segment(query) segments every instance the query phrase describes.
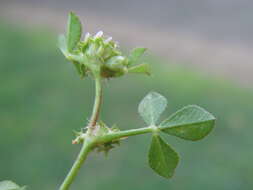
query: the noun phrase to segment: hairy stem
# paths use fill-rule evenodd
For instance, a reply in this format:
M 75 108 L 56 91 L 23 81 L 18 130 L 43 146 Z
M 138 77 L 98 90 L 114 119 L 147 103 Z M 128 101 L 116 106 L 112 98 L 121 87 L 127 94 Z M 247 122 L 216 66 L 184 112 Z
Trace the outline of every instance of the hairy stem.
M 79 154 L 76 160 L 68 174 L 59 189 L 60 190 L 68 190 L 73 181 L 76 176 L 82 165 L 86 159 L 88 155 L 88 154 L 92 149 L 92 143 L 86 140 L 87 141 L 84 141 L 83 145 Z
M 70 186 L 73 182 L 76 176 L 82 165 L 86 159 L 89 153 L 93 148 L 96 144 L 99 144 L 108 142 L 122 138 L 130 136 L 138 135 L 152 132 L 157 129 L 151 126 L 152 127 L 146 127 L 138 129 L 133 129 L 124 131 L 120 131 L 112 133 L 102 136 L 99 137 L 93 136 L 92 132 L 94 129 L 96 125 L 99 115 L 101 105 L 102 97 L 102 93 L 101 78 L 99 77 L 95 77 L 95 100 L 93 110 L 88 128 L 88 135 L 85 139 L 80 152 L 76 160 L 68 174 L 59 189 L 60 190 L 68 190 Z
M 157 129 L 151 126 L 152 127 L 147 127 L 135 129 L 126 130 L 124 131 L 120 131 L 105 135 L 96 139 L 96 143 L 104 143 L 108 142 L 122 138 L 126 137 L 139 135 L 153 132 L 157 130 Z
M 91 130 L 91 132 L 94 128 L 99 117 L 100 110 L 102 99 L 102 90 L 101 79 L 100 77 L 96 77 L 95 80 L 95 98 L 93 110 L 89 125 L 89 126 Z
M 83 163 L 86 159 L 88 155 L 88 154 L 92 149 L 93 144 L 87 139 L 86 139 L 83 144 L 82 148 L 76 160 L 68 174 L 62 184 L 59 190 L 68 190 L 73 181 L 77 174 Z M 88 128 L 89 134 L 90 136 L 94 129 L 98 119 L 101 105 L 102 97 L 102 91 L 101 80 L 100 76 L 96 76 L 98 77 L 95 77 L 95 100 L 93 110 Z
M 81 150 L 75 162 L 66 178 L 62 184 L 59 190 L 68 190 L 70 185 L 71 185 L 78 172 L 81 167 L 81 166 L 87 157 L 89 152 L 91 151 L 94 145 L 108 142 L 122 138 L 126 137 L 139 135 L 153 132 L 158 129 L 151 126 L 152 127 L 146 127 L 137 129 L 133 129 L 122 131 L 116 132 L 99 137 L 94 138 L 92 141 L 88 141 L 90 140 L 88 139 L 85 140 Z

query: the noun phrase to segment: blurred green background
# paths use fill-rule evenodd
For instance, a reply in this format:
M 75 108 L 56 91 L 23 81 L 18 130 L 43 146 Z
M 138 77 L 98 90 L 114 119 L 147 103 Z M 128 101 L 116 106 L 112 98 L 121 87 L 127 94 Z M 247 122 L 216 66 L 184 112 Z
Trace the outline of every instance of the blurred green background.
M 103 154 L 92 153 L 71 189 L 80 189 L 95 190 L 99 189 L 122 190 L 134 189 L 145 190 L 168 190 L 214 190 L 253 190 L 253 179 L 252 122 L 253 94 L 252 89 L 241 87 L 225 79 L 208 75 L 203 71 L 194 66 L 185 66 L 173 61 L 161 60 L 149 54 L 145 59 L 150 63 L 153 69 L 152 77 L 130 75 L 116 80 L 109 80 L 104 85 L 104 100 L 101 117 L 108 125 L 117 124 L 119 128 L 124 129 L 137 128 L 145 125 L 137 113 L 137 107 L 140 100 L 150 91 L 156 91 L 168 98 L 168 107 L 162 119 L 185 105 L 192 104 L 197 104 L 207 109 L 217 117 L 217 125 L 211 134 L 203 140 L 198 142 L 190 142 L 172 137 L 164 136 L 182 157 L 174 177 L 170 180 L 163 179 L 152 172 L 147 163 L 147 153 L 151 136 L 147 135 L 129 138 L 122 143 L 120 148 L 113 149 L 106 158 Z M 56 47 L 56 36 L 54 32 L 11 25 L 0 21 L 0 78 L 1 82 L 0 95 L 0 180 L 9 179 L 23 185 L 28 185 L 30 189 L 48 190 L 57 189 L 73 162 L 80 148 L 80 145 L 72 145 L 71 141 L 74 137 L 73 130 L 78 130 L 85 125 L 92 109 L 94 89 L 91 79 L 80 80 L 71 64 L 67 62 Z

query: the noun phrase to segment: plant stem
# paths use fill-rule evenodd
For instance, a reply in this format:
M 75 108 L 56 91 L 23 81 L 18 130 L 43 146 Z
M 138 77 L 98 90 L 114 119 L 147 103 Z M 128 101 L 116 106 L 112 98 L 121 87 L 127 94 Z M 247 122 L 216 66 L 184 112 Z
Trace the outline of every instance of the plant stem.
M 88 155 L 88 154 L 92 149 L 92 143 L 85 140 L 83 144 L 80 152 L 76 160 L 68 174 L 59 189 L 60 190 L 68 190 L 73 181 L 76 176 L 82 165 L 86 159 Z
M 102 89 L 101 80 L 100 76 L 97 76 L 95 79 L 95 98 L 93 110 L 89 125 L 91 131 L 93 130 L 95 126 L 98 119 L 101 105 L 102 99 Z
M 108 142 L 122 138 L 132 136 L 148 133 L 154 132 L 154 128 L 152 127 L 143 127 L 145 128 L 133 129 L 122 131 L 116 132 L 105 135 L 101 137 L 99 137 L 96 139 L 96 143 L 104 143 Z
M 59 189 L 60 190 L 68 190 L 70 186 L 73 182 L 76 176 L 82 165 L 86 159 L 90 151 L 93 149 L 94 145 L 102 143 L 111 142 L 109 141 L 117 140 L 124 137 L 132 136 L 142 134 L 149 133 L 154 131 L 154 127 L 146 127 L 138 129 L 134 129 L 123 131 L 115 132 L 99 137 L 93 136 L 92 132 L 94 129 L 96 125 L 99 115 L 102 99 L 102 90 L 101 79 L 98 75 L 96 78 L 95 76 L 95 100 L 93 110 L 91 117 L 90 122 L 88 126 L 88 131 L 87 135 L 88 135 L 85 139 L 80 152 L 76 160 L 68 174 Z
M 76 160 L 68 174 L 62 184 L 59 190 L 68 190 L 73 181 L 77 174 L 83 163 L 86 159 L 88 155 L 88 154 L 92 149 L 93 144 L 87 137 L 84 142 L 80 152 Z M 100 107 L 101 107 L 102 95 L 102 89 L 101 80 L 100 76 L 96 76 L 95 79 L 95 98 L 93 110 L 88 128 L 88 134 L 91 135 L 92 131 L 93 131 L 99 117 Z

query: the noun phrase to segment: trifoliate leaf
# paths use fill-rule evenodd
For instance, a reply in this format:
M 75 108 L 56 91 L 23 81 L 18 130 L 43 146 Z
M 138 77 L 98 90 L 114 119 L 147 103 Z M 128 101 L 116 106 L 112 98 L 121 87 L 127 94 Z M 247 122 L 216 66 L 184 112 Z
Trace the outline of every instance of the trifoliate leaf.
M 145 64 L 140 64 L 129 68 L 128 71 L 130 73 L 141 73 L 145 74 L 150 75 L 150 68 L 148 64 L 144 63 Z
M 149 164 L 152 169 L 158 174 L 163 177 L 167 178 L 171 178 L 173 176 L 175 168 L 176 168 L 179 161 L 179 157 L 177 153 L 165 142 L 163 140 L 159 135 L 155 134 L 152 136 L 152 140 L 150 148 L 148 158 L 149 156 Z
M 201 139 L 208 135 L 213 128 L 215 123 L 215 117 L 211 114 L 202 108 L 194 105 L 190 105 L 183 108 L 175 113 L 166 120 L 162 122 L 159 128 L 160 128 L 162 132 L 182 138 L 188 140 L 196 141 Z
M 5 180 L 6 181 L 1 181 L 0 184 L 0 190 L 16 190 L 17 189 L 18 190 L 20 187 L 18 185 L 11 181 Z
M 142 56 L 147 49 L 145 48 L 136 48 L 132 50 L 129 56 L 129 64 L 135 64 L 140 57 L 141 56 Z
M 140 103 L 138 109 L 138 110 L 140 114 L 144 120 L 148 125 L 155 125 L 159 117 L 166 107 L 167 103 L 167 99 L 158 93 L 154 92 L 151 92 L 147 95 L 146 95 Z
M 80 40 L 82 31 L 82 28 L 81 23 L 79 19 L 73 12 L 69 13 L 68 23 L 67 34 L 67 48 L 70 53 L 77 45 Z

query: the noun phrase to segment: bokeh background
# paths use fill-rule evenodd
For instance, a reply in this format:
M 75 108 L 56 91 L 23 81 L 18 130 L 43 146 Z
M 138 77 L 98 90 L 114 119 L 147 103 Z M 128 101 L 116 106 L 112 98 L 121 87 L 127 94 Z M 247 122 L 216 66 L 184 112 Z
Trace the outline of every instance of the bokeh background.
M 129 138 L 121 144 L 121 148 L 112 149 L 108 157 L 95 153 L 91 154 L 72 188 L 78 190 L 84 189 L 95 190 L 103 189 L 118 190 L 138 189 L 143 190 L 203 190 L 253 190 L 253 140 L 252 136 L 253 130 L 253 93 L 252 89 L 253 79 L 252 73 L 253 69 L 253 34 L 252 13 L 253 3 L 249 0 L 182 0 L 178 1 L 148 0 L 71 0 L 0 0 L 0 176 L 0 180 L 10 179 L 22 185 L 27 184 L 31 190 L 48 190 L 57 189 L 71 166 L 81 146 L 70 144 L 74 136 L 73 130 L 78 130 L 85 125 L 92 109 L 94 89 L 91 79 L 80 80 L 71 64 L 67 62 L 56 47 L 57 34 L 65 32 L 68 11 L 75 11 L 80 17 L 84 25 L 84 31 L 96 32 L 102 29 L 105 33 L 120 42 L 121 48 L 127 52 L 134 46 L 143 46 L 150 49 L 144 60 L 151 64 L 153 71 L 152 77 L 140 76 L 128 76 L 106 82 L 104 92 L 104 102 L 101 117 L 108 125 L 116 124 L 122 129 L 127 129 L 145 126 L 137 112 L 138 103 L 149 91 L 154 90 L 168 98 L 168 107 L 162 119 L 187 104 L 198 104 L 213 113 L 217 118 L 217 126 L 207 138 L 198 142 L 190 142 L 172 137 L 165 137 L 181 156 L 181 161 L 173 179 L 167 180 L 158 176 L 149 169 L 147 162 L 147 155 L 150 139 L 149 135 Z

